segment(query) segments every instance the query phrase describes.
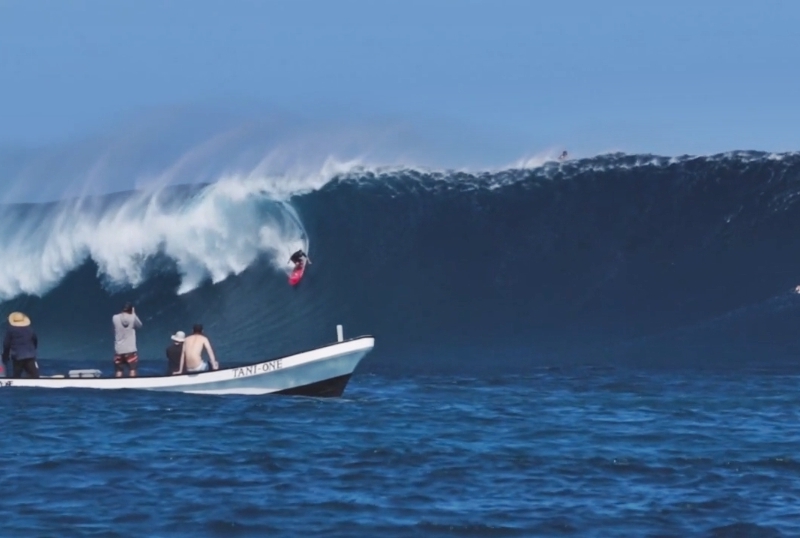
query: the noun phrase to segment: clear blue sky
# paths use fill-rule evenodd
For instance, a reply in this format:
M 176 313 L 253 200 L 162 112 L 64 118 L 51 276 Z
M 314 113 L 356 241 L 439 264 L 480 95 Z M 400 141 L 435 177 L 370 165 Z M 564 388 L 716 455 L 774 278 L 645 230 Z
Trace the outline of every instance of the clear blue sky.
M 260 106 L 322 117 L 402 119 L 457 138 L 468 133 L 490 138 L 513 153 L 561 145 L 578 152 L 617 150 L 665 153 L 706 153 L 733 149 L 800 150 L 800 2 L 782 1 L 513 0 L 262 0 L 89 1 L 0 0 L 0 145 L 41 144 L 83 136 L 161 106 Z

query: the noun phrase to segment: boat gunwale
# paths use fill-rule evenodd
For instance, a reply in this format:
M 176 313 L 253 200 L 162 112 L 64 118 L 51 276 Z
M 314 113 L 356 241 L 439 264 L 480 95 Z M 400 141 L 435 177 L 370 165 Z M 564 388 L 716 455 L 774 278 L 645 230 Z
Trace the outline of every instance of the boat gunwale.
M 145 379 L 180 378 L 186 376 L 191 376 L 196 379 L 207 374 L 213 374 L 272 362 L 336 346 L 361 340 L 370 339 L 374 340 L 373 335 L 364 335 L 330 343 L 300 351 L 283 355 L 266 360 L 260 360 L 233 366 L 229 366 L 215 370 L 212 369 L 200 372 L 186 372 L 178 374 L 162 375 L 137 375 L 132 378 L 128 376 L 123 377 L 122 379 Z M 62 374 L 64 377 L 42 376 L 36 380 L 44 380 L 95 381 L 103 379 L 121 379 L 113 376 L 109 377 L 71 377 Z M 0 378 L 1 379 L 15 380 L 13 379 L 23 380 L 31 378 L 10 378 Z M 270 372 L 265 372 L 263 375 Z

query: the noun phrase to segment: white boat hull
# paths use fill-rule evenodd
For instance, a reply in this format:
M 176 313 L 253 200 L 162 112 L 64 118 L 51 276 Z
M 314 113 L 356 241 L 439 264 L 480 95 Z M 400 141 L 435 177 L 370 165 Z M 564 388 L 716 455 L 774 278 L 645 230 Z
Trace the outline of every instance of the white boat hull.
M 28 387 L 51 388 L 132 389 L 207 394 L 238 394 L 243 395 L 288 394 L 337 397 L 341 395 L 354 370 L 363 358 L 374 346 L 374 338 L 367 336 L 341 342 L 280 358 L 248 365 L 192 374 L 110 378 L 74 377 L 56 377 L 0 379 L 0 388 Z

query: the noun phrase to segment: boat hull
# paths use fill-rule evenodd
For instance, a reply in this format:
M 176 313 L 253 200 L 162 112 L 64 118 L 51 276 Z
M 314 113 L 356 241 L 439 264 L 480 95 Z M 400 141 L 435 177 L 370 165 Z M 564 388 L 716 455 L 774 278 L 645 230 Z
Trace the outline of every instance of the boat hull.
M 45 388 L 84 388 L 114 390 L 129 389 L 206 394 L 230 394 L 251 395 L 276 394 L 333 397 L 341 396 L 357 365 L 374 346 L 374 338 L 366 336 L 291 355 L 248 365 L 192 374 L 184 374 L 169 376 L 106 378 L 57 377 L 0 379 L 0 388 L 28 387 Z

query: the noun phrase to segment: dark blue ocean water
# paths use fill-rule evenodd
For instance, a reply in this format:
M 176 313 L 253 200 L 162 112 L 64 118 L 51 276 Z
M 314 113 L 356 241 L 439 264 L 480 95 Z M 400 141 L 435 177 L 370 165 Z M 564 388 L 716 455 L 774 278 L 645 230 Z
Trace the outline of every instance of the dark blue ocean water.
M 649 370 L 626 368 L 535 368 L 526 376 L 473 377 L 387 376 L 357 371 L 342 398 L 208 396 L 122 391 L 0 389 L 3 421 L 0 485 L 0 536 L 477 536 L 676 536 L 800 536 L 800 370 Z

